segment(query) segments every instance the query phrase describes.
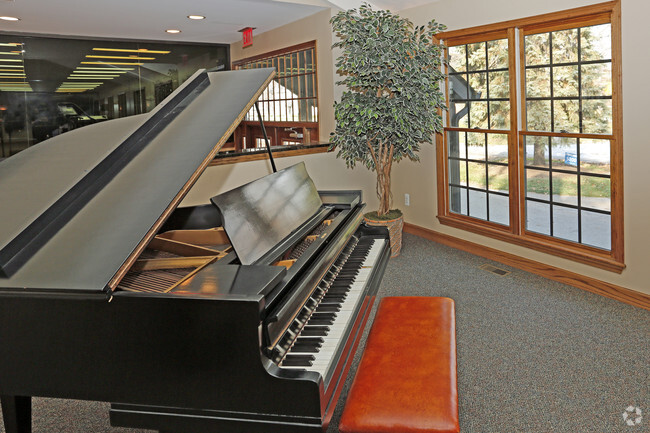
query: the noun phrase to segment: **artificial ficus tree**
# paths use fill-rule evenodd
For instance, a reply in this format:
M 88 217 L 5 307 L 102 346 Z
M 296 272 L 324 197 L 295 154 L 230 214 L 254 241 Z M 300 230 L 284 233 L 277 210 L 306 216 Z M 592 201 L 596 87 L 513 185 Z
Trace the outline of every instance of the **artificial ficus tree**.
M 391 205 L 391 174 L 392 164 L 406 157 L 415 161 L 420 160 L 417 154 L 422 143 L 432 143 L 434 134 L 442 130 L 442 119 L 438 109 L 445 109 L 445 100 L 441 88 L 445 76 L 441 69 L 442 47 L 434 42 L 434 35 L 446 28 L 433 20 L 425 26 L 415 26 L 409 20 L 385 10 L 374 10 L 366 3 L 359 8 L 340 12 L 331 19 L 332 28 L 340 40 L 332 45 L 341 49 L 341 53 L 336 62 L 337 71 L 343 79 L 336 83 L 346 86 L 340 102 L 335 103 L 336 128 L 330 139 L 331 147 L 338 149 L 338 157 L 343 158 L 349 168 L 353 168 L 357 162 L 376 172 L 379 203 L 378 217 L 387 214 Z

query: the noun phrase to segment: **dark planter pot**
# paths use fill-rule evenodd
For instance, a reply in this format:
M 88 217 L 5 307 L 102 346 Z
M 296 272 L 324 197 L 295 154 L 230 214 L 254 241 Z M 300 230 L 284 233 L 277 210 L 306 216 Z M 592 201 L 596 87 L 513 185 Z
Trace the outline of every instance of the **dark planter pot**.
M 398 218 L 390 220 L 378 220 L 370 219 L 366 216 L 364 216 L 364 220 L 368 225 L 375 226 L 383 226 L 388 228 L 389 232 L 390 243 L 391 249 L 391 258 L 396 257 L 400 254 L 402 242 L 403 216 L 401 216 Z

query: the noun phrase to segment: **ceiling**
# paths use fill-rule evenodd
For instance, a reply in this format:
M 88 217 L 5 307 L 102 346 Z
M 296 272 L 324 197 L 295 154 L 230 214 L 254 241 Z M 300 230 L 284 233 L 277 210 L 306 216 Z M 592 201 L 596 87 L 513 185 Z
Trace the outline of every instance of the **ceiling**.
M 242 39 L 239 30 L 252 26 L 258 34 L 308 16 L 330 7 L 346 9 L 358 7 L 362 0 L 123 0 L 0 0 L 0 16 L 20 17 L 20 22 L 0 21 L 0 32 L 40 33 L 40 34 L 122 38 L 127 39 L 177 41 L 216 43 L 231 43 Z M 432 2 L 429 0 L 373 0 L 372 4 L 377 8 L 397 10 Z M 199 21 L 186 18 L 192 14 L 203 15 L 207 18 Z M 166 33 L 165 29 L 178 29 L 182 32 L 174 35 Z

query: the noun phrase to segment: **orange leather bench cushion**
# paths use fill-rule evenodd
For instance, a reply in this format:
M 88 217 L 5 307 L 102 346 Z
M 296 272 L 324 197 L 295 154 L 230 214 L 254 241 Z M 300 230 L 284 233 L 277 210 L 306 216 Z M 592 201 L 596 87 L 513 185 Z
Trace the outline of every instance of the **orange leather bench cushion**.
M 361 362 L 349 393 L 339 427 L 341 433 L 366 433 L 459 432 L 456 360 L 455 323 L 454 301 L 448 298 L 432 297 L 388 297 L 382 299 L 368 338 Z

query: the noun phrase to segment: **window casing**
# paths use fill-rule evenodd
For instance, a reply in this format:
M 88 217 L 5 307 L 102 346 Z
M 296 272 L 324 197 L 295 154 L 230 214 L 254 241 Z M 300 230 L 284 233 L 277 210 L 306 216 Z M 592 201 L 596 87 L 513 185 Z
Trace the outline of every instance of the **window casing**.
M 438 147 L 438 217 L 441 223 L 464 229 L 620 273 L 624 267 L 623 253 L 622 152 L 620 49 L 620 2 L 611 2 L 521 20 L 440 34 L 439 39 L 446 45 L 449 59 L 447 89 L 449 107 L 442 145 Z

